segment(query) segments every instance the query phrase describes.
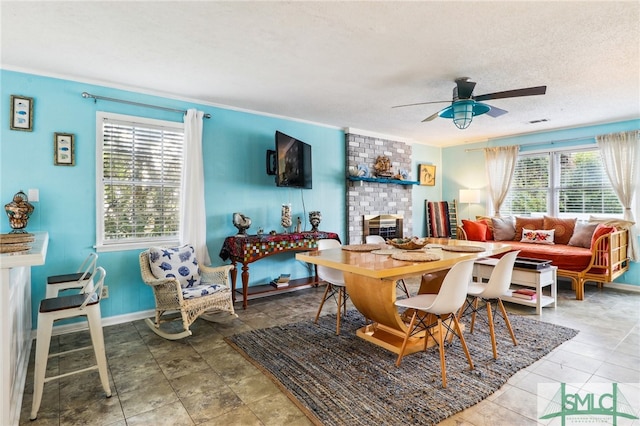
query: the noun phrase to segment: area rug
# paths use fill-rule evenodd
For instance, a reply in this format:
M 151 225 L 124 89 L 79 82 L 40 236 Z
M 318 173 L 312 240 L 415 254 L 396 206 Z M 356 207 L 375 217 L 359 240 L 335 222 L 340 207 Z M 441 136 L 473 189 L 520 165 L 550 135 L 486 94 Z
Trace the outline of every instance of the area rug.
M 576 330 L 517 315 L 509 315 L 519 344 L 514 346 L 501 317 L 496 319 L 498 359 L 493 359 L 487 322 L 477 321 L 474 333 L 464 333 L 475 367 L 474 371 L 470 369 L 458 338 L 446 347 L 447 389 L 442 389 L 439 355 L 436 347 L 404 357 L 400 367 L 395 367 L 396 355 L 356 336 L 354 331 L 364 325 L 364 318 L 356 311 L 349 311 L 341 325 L 341 335 L 335 336 L 335 315 L 322 317 L 316 325 L 311 320 L 238 334 L 228 338 L 227 342 L 268 375 L 305 413 L 314 424 L 329 425 L 431 425 L 481 401 L 501 387 L 514 373 L 531 364 L 577 334 Z

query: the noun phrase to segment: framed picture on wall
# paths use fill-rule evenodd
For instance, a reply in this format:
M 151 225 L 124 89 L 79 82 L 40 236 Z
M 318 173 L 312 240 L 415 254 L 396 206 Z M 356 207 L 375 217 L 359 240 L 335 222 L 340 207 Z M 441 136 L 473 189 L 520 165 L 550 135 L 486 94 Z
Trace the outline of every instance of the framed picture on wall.
M 424 164 L 419 164 L 419 179 L 420 185 L 431 186 L 435 186 L 435 180 L 436 166 Z
M 15 95 L 11 95 L 10 100 L 11 103 L 10 108 L 10 130 L 33 131 L 33 98 Z
M 74 135 L 67 133 L 54 133 L 54 165 L 75 166 L 74 140 Z

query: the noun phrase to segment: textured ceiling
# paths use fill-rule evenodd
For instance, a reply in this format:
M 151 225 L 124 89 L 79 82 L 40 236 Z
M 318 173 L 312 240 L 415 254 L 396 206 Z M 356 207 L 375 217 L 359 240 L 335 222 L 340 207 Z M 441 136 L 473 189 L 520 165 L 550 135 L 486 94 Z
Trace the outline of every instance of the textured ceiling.
M 2 67 L 155 93 L 342 127 L 350 127 L 440 147 L 484 140 L 489 138 L 640 118 L 640 2 L 532 2 L 429 2 L 93 2 L 15 2 L 1 1 Z M 455 78 L 466 76 L 477 82 L 475 95 L 547 84 L 547 95 L 488 101 L 492 105 L 510 112 L 497 118 L 477 116 L 467 130 L 458 130 L 450 120 L 440 118 L 424 124 L 420 121 L 449 104 L 445 103 L 392 109 L 392 105 L 451 99 Z M 533 120 L 548 120 L 533 125 Z

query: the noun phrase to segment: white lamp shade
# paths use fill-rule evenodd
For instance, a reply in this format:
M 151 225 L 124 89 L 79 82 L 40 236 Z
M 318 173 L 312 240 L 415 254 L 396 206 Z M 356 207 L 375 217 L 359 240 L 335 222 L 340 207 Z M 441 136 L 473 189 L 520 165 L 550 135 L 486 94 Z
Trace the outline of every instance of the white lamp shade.
M 461 189 L 459 192 L 459 203 L 479 203 L 481 200 L 481 191 L 476 189 Z

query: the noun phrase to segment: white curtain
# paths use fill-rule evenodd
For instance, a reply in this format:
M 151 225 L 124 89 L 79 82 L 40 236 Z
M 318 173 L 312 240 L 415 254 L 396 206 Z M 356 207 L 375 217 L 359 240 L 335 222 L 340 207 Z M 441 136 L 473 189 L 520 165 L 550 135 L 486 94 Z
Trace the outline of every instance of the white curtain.
M 193 109 L 189 109 L 185 115 L 184 120 L 185 127 L 184 132 L 184 156 L 181 193 L 181 233 L 180 240 L 182 244 L 191 244 L 195 249 L 196 257 L 201 264 L 210 265 L 211 261 L 206 243 L 206 218 L 204 188 L 204 177 L 202 147 L 203 121 L 204 112 Z
M 486 168 L 486 172 L 489 184 L 489 193 L 493 207 L 495 216 L 500 216 L 500 208 L 509 190 L 517 162 L 519 149 L 519 146 L 515 146 L 493 147 L 484 149 Z
M 624 208 L 624 220 L 635 223 L 632 207 L 633 198 L 637 191 L 639 175 L 640 141 L 640 131 L 626 132 L 597 136 L 596 141 L 601 153 L 605 170 L 613 189 Z M 629 257 L 635 261 L 640 260 L 638 249 L 636 226 L 630 226 Z

